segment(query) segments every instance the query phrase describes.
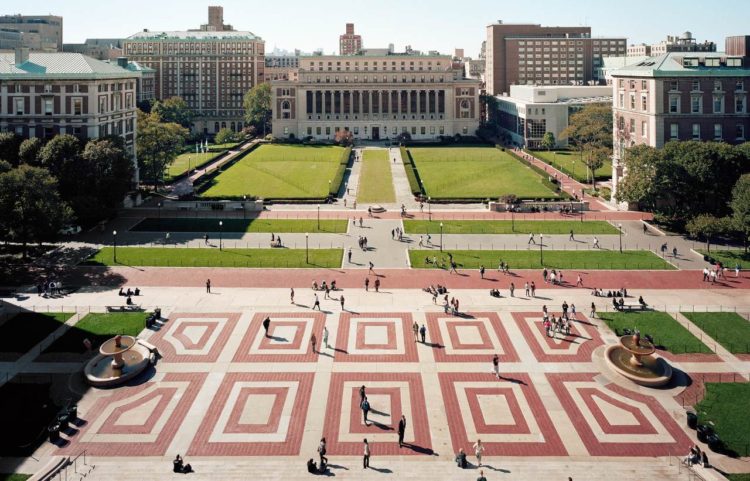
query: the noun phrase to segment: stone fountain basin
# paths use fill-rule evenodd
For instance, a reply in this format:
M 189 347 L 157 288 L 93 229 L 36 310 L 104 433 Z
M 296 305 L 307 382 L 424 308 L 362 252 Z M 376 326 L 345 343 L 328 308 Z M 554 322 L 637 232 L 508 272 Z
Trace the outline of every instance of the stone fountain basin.
M 671 380 L 672 374 L 672 368 L 664 359 L 651 356 L 645 356 L 640 359 L 644 366 L 632 366 L 629 361 L 632 356 L 632 352 L 620 345 L 610 345 L 605 350 L 604 357 L 606 364 L 615 372 L 639 385 L 647 387 L 660 387 L 666 385 Z
M 133 346 L 126 351 L 122 353 L 124 364 L 121 369 L 116 369 L 112 367 L 112 356 L 108 355 L 98 354 L 91 360 L 87 364 L 84 369 L 84 374 L 88 382 L 95 387 L 110 387 L 123 384 L 143 372 L 150 363 L 150 351 L 140 343 L 136 342 Z

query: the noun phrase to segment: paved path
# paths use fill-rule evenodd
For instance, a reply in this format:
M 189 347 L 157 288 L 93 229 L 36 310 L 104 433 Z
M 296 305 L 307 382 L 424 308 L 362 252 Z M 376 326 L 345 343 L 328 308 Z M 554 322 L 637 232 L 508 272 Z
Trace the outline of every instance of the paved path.
M 395 147 L 389 149 L 389 161 L 391 161 L 394 187 L 396 192 L 397 204 L 399 208 L 403 204 L 407 209 L 412 210 L 418 207 L 418 203 L 415 201 L 414 196 L 411 190 L 406 173 L 406 167 L 403 161 L 400 148 Z M 395 163 L 392 162 L 393 158 L 397 159 Z

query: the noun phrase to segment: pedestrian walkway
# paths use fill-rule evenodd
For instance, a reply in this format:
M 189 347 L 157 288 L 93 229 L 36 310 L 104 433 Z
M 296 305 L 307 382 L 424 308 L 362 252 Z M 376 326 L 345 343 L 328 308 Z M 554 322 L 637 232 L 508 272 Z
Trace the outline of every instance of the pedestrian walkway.
M 411 190 L 406 173 L 406 167 L 403 161 L 400 148 L 393 147 L 389 149 L 389 160 L 391 161 L 393 180 L 398 206 L 404 205 L 408 210 L 412 210 L 418 207 L 418 202 L 415 201 L 413 193 Z M 395 164 L 393 161 L 395 158 Z
M 224 165 L 261 142 L 261 139 L 255 139 L 228 151 L 223 155 L 214 161 L 197 169 L 193 169 L 193 173 L 184 177 L 171 185 L 171 191 L 179 193 L 184 192 L 192 192 L 192 187 L 195 182 L 202 177 L 219 169 Z

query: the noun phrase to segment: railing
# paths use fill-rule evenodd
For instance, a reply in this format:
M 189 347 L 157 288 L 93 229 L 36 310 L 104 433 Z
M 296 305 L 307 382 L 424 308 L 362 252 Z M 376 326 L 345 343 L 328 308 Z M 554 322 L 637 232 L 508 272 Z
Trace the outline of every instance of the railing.
M 668 460 L 669 466 L 677 466 L 677 473 L 680 478 L 689 481 L 706 481 L 706 479 L 695 471 L 692 467 L 687 465 L 681 457 L 677 456 L 673 456 L 671 451 L 668 456 Z

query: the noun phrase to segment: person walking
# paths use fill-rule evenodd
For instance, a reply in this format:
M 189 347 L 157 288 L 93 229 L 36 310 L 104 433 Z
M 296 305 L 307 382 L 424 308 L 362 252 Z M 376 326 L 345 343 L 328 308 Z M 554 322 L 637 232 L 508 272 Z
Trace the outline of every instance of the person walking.
M 595 249 L 599 249 L 600 247 L 599 243 L 599 239 L 596 237 L 594 237 L 593 246 Z
M 574 234 L 574 232 L 571 228 L 569 236 L 569 241 L 575 241 Z
M 596 317 L 596 306 L 594 302 L 592 302 L 591 305 L 590 309 L 590 313 L 589 317 L 590 317 L 593 319 L 597 318 Z
M 370 261 L 369 264 L 369 273 L 374 274 L 374 265 L 372 261 Z
M 485 266 L 484 265 L 480 265 L 479 271 L 481 280 L 482 279 L 484 279 L 485 270 Z
M 317 351 L 316 349 L 317 339 L 314 333 L 311 335 L 310 344 L 311 342 L 312 353 L 316 353 Z
M 493 372 L 497 379 L 500 379 L 501 377 L 499 373 L 499 355 L 495 354 L 492 359 L 492 366 Z
M 270 317 L 266 317 L 263 321 L 263 323 L 262 324 L 265 331 L 265 336 L 266 338 L 269 337 L 268 334 L 269 327 L 271 322 Z
M 399 422 L 398 427 L 398 436 L 399 448 L 403 447 L 403 442 L 405 433 L 406 425 L 406 420 L 405 415 L 402 415 Z
M 329 332 L 326 326 L 324 326 L 323 331 L 323 343 L 326 349 L 328 349 L 330 348 L 328 340 L 329 338 Z
M 529 239 L 527 244 L 536 244 L 534 236 L 534 234 L 532 233 L 529 234 Z
M 580 274 L 578 274 L 577 279 L 576 286 L 579 287 L 583 287 L 583 280 Z
M 412 329 L 414 336 L 415 341 L 413 342 L 417 343 L 419 338 L 419 326 L 417 322 L 415 320 L 412 326 Z
M 374 285 L 375 287 L 375 292 L 379 292 L 380 283 L 380 279 L 376 277 Z
M 369 277 L 366 277 L 365 282 L 365 290 L 368 291 L 369 291 L 369 286 L 370 280 L 369 282 Z
M 366 396 L 365 396 L 360 405 L 360 407 L 363 413 L 363 418 L 365 426 L 369 426 L 368 419 L 368 414 L 370 409 L 370 405 L 368 400 Z
M 366 387 L 367 386 L 363 385 L 359 388 L 360 401 L 360 405 L 365 400 L 366 396 Z
M 480 468 L 482 465 L 482 455 L 484 450 L 484 446 L 482 444 L 481 439 L 477 439 L 476 443 L 472 446 L 475 452 L 475 456 L 477 457 L 478 465 Z
M 371 453 L 370 447 L 367 439 L 365 438 L 363 442 L 364 444 L 363 449 L 363 469 L 365 469 L 369 468 L 369 464 Z
M 424 344 L 426 343 L 426 328 L 424 324 L 423 323 L 420 329 L 421 342 Z
M 321 470 L 324 465 L 328 463 L 328 458 L 324 455 L 326 455 L 326 438 L 322 437 L 319 444 L 318 449 L 319 456 L 320 460 L 320 464 Z
M 207 279 L 206 284 L 206 291 L 207 293 L 211 293 L 211 280 L 209 279 Z
M 347 251 L 348 261 L 350 264 L 352 261 L 352 250 L 350 246 Z
M 209 236 L 207 232 L 204 236 L 204 241 L 205 245 L 208 245 L 209 241 Z
M 343 311 L 345 310 L 345 298 L 342 294 L 340 297 L 340 303 L 342 312 Z
M 294 305 L 294 290 L 292 287 L 290 290 L 290 296 L 291 304 Z
M 321 310 L 320 305 L 319 299 L 317 293 L 315 293 L 314 296 L 314 304 L 312 308 L 312 310 L 315 310 L 316 308 L 320 311 Z

